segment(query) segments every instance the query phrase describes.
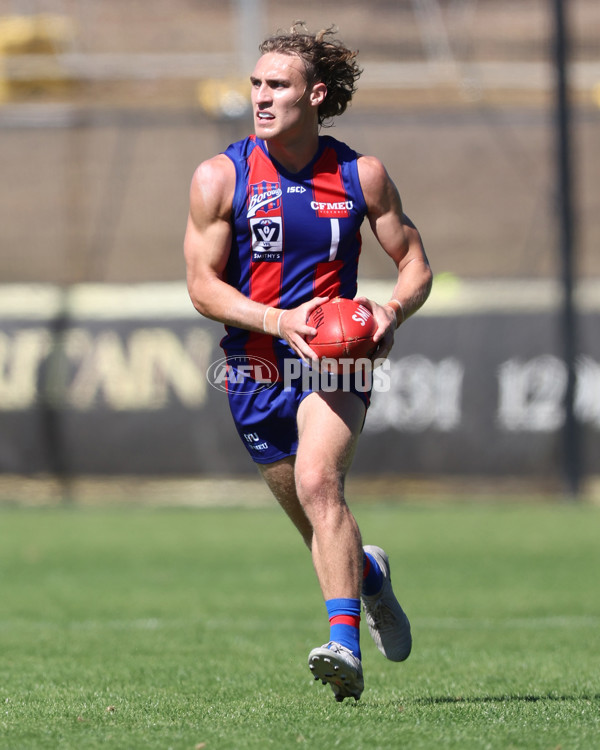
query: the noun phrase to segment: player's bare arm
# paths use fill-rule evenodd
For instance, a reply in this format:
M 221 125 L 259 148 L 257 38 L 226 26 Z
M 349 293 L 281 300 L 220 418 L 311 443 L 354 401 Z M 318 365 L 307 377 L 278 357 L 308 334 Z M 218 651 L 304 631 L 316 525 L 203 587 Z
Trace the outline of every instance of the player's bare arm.
M 358 298 L 371 309 L 379 326 L 373 339 L 380 344 L 375 357 L 385 357 L 391 349 L 396 328 L 423 305 L 429 294 L 432 282 L 432 274 L 418 230 L 403 211 L 401 199 L 397 189 L 381 162 L 375 157 L 361 156 L 358 162 L 359 175 L 368 210 L 368 216 L 371 227 L 379 243 L 394 262 L 398 270 L 396 283 L 390 297 L 391 304 L 381 305 L 365 298 Z
M 223 277 L 230 251 L 232 234 L 231 215 L 233 196 L 235 185 L 235 167 L 225 155 L 219 155 L 199 165 L 194 174 L 190 190 L 190 207 L 184 243 L 188 290 L 194 306 L 203 316 L 230 325 L 286 338 L 292 347 L 306 360 L 314 359 L 314 354 L 304 339 L 315 335 L 316 330 L 305 323 L 310 314 L 325 298 L 317 298 L 294 309 L 284 311 L 251 300 L 225 281 Z
M 232 232 L 231 225 L 231 209 L 235 184 L 235 168 L 227 157 L 219 155 L 199 165 L 194 174 L 190 189 L 189 213 L 184 242 L 188 290 L 195 308 L 206 317 L 229 324 L 237 323 L 239 318 L 244 318 L 250 326 L 254 321 L 250 305 L 246 306 L 246 298 L 223 280 L 223 274 L 230 253 Z M 256 314 L 256 323 L 260 316 Z

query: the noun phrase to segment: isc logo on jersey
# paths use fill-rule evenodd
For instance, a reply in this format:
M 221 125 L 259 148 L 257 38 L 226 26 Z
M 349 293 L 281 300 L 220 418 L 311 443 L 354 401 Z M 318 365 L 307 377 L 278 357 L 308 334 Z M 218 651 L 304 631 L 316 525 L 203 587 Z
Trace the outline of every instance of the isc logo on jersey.
M 272 217 L 274 218 L 251 219 L 250 224 L 252 235 L 252 260 L 255 262 L 280 262 L 282 259 L 283 248 L 282 241 L 282 226 L 280 217 Z

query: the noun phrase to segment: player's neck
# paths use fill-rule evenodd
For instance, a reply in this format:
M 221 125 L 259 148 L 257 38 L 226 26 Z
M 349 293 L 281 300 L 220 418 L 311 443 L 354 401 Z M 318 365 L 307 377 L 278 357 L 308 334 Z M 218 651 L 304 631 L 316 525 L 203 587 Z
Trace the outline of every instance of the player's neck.
M 293 173 L 298 173 L 312 160 L 317 152 L 319 146 L 318 133 L 315 133 L 314 137 L 308 138 L 304 137 L 297 141 L 284 143 L 276 139 L 269 140 L 266 144 L 270 156 L 282 166 L 287 171 Z

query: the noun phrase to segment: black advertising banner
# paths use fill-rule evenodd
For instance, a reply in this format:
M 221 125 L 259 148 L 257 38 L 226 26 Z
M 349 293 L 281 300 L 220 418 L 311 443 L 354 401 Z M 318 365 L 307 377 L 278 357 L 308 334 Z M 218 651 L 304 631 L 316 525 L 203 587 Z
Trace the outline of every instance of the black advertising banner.
M 242 475 L 256 472 L 233 426 L 224 389 L 223 353 L 219 346 L 223 327 L 196 315 L 186 302 L 157 311 L 125 306 L 90 313 L 90 306 L 41 305 L 35 315 L 19 308 L 3 315 L 0 305 L 0 473 L 32 475 L 57 472 L 75 475 Z M 352 471 L 359 474 L 470 475 L 540 477 L 559 476 L 566 370 L 560 356 L 558 312 L 550 310 L 449 312 L 436 310 L 416 315 L 400 328 L 390 359 L 374 373 L 372 400 Z M 583 432 L 584 472 L 597 474 L 600 443 L 600 312 L 592 310 L 581 315 L 575 411 Z

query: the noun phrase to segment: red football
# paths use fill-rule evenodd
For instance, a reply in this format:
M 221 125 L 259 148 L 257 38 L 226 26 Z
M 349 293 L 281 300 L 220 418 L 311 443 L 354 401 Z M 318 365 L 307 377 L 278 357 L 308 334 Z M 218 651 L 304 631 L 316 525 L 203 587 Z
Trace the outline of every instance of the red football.
M 316 336 L 308 342 L 310 346 L 320 359 L 326 358 L 334 360 L 345 359 L 357 359 L 370 356 L 375 346 L 372 338 L 377 326 L 374 318 L 369 309 L 353 300 L 337 297 L 326 302 L 315 309 L 309 317 L 307 323 L 318 330 Z

